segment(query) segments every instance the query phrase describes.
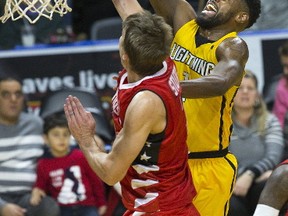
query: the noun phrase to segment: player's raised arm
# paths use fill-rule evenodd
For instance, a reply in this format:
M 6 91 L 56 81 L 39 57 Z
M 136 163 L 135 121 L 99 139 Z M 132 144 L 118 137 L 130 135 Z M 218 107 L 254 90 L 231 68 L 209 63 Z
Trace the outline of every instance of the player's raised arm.
M 122 19 L 122 20 L 126 19 L 126 17 L 132 14 L 143 11 L 143 9 L 140 4 L 139 4 L 137 0 L 112 0 L 113 3 L 117 11 Z
M 166 125 L 165 114 L 166 112 L 163 104 L 160 98 L 155 94 L 149 91 L 144 91 L 137 94 L 132 100 L 128 107 L 122 130 L 116 136 L 111 152 L 107 153 L 103 152 L 93 137 L 94 137 L 95 127 L 95 121 L 92 115 L 84 109 L 80 101 L 75 97 L 69 96 L 66 100 L 64 107 L 65 115 L 66 115 L 71 133 L 76 140 L 84 154 L 88 162 L 91 167 L 103 181 L 109 185 L 114 185 L 124 177 L 128 169 L 143 147 L 149 134 L 162 132 Z M 158 107 L 158 109 L 154 109 L 154 107 Z
M 219 61 L 209 76 L 204 76 L 197 79 L 185 80 L 180 82 L 182 89 L 182 96 L 186 98 L 206 98 L 224 95 L 232 86 L 236 85 L 240 85 L 242 77 L 244 72 L 244 68 L 248 58 L 248 48 L 246 44 L 243 40 L 238 37 L 234 38 L 229 38 L 222 42 L 222 44 L 218 47 L 217 52 L 217 57 Z
M 189 21 L 196 18 L 196 13 L 195 11 L 189 3 L 185 0 L 150 0 L 150 3 L 157 14 L 165 18 L 166 22 L 169 24 L 173 27 L 174 35 L 178 30 L 179 28 Z

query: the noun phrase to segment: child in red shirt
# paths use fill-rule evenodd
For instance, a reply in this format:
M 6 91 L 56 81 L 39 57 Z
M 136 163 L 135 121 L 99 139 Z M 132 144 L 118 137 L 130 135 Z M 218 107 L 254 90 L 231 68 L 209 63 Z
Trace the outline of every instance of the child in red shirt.
M 32 205 L 37 205 L 40 201 L 42 197 L 48 194 L 58 202 L 61 210 L 61 216 L 92 216 L 90 215 L 96 216 L 103 215 L 106 210 L 106 204 L 104 188 L 104 184 L 93 171 L 90 167 L 83 154 L 78 148 L 71 149 L 70 144 L 70 140 L 71 136 L 65 116 L 62 114 L 55 114 L 44 119 L 44 138 L 45 142 L 49 148 L 49 152 L 39 160 L 37 170 L 37 178 L 30 201 Z

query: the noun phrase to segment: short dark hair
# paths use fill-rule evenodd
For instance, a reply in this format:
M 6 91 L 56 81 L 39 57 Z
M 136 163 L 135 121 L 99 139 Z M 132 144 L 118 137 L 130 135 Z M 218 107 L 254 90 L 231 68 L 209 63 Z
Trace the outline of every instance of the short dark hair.
M 66 118 L 63 112 L 58 113 L 52 114 L 44 118 L 43 132 L 47 135 L 51 129 L 55 128 L 56 127 L 67 127 L 68 129 L 68 123 Z
M 4 81 L 13 80 L 14 80 L 18 82 L 22 85 L 23 84 L 21 79 L 18 74 L 15 73 L 11 67 L 5 64 L 0 64 L 0 82 Z
M 279 47 L 279 55 L 282 56 L 288 56 L 288 42 L 287 40 L 284 44 Z
M 259 0 L 245 0 L 246 3 L 248 7 L 249 11 L 249 22 L 246 28 L 248 28 L 252 26 L 256 21 L 259 17 L 261 12 L 261 1 Z

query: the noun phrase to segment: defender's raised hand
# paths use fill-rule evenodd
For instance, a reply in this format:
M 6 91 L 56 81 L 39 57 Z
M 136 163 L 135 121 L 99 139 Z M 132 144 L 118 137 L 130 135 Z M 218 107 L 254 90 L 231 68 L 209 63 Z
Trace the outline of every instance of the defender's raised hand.
M 95 132 L 96 124 L 95 120 L 90 112 L 86 111 L 78 98 L 73 96 L 69 95 L 66 99 L 64 106 L 64 109 L 66 117 L 68 121 L 68 125 L 71 132 L 71 133 L 76 140 L 80 146 L 87 147 L 91 145 Z

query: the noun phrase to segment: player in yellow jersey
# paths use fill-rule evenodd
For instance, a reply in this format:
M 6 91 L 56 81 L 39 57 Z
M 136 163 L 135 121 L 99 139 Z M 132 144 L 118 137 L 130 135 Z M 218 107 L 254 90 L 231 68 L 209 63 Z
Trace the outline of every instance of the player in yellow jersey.
M 171 56 L 176 65 L 183 92 L 184 104 L 187 120 L 188 134 L 189 164 L 197 194 L 192 201 L 202 216 L 220 216 L 227 215 L 229 206 L 229 200 L 233 190 L 237 169 L 237 160 L 228 150 L 232 128 L 231 112 L 234 97 L 240 84 L 248 57 L 248 49 L 246 43 L 236 34 L 252 25 L 260 15 L 260 0 L 209 0 L 201 13 L 197 16 L 191 6 L 184 0 L 150 0 L 154 10 L 165 18 L 168 23 L 172 25 L 175 36 L 171 46 Z
M 188 133 L 189 163 L 197 193 L 192 201 L 202 216 L 220 216 L 227 215 L 230 197 L 233 191 L 237 169 L 237 162 L 235 156 L 228 152 L 228 148 L 232 129 L 231 111 L 234 97 L 241 82 L 248 57 L 248 49 L 246 43 L 236 34 L 253 25 L 260 13 L 260 0 L 210 0 L 198 17 L 189 3 L 184 0 L 150 0 L 154 10 L 165 18 L 168 23 L 172 25 L 175 37 L 171 47 L 171 56 L 175 63 L 181 83 L 187 120 Z M 136 0 L 112 0 L 118 4 L 118 9 L 123 16 L 143 10 Z

